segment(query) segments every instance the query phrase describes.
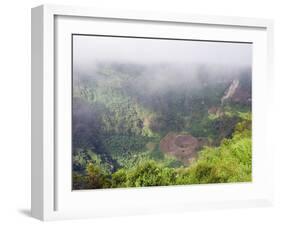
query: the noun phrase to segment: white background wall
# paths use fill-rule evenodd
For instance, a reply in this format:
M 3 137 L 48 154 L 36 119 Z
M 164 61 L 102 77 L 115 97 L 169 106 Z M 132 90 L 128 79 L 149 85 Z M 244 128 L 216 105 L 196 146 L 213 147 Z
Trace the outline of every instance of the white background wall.
M 280 143 L 280 122 L 281 110 L 280 106 L 281 88 L 281 71 L 279 66 L 281 62 L 281 7 L 278 0 L 214 0 L 210 1 L 196 0 L 166 0 L 82 0 L 78 1 L 70 0 L 43 1 L 27 0 L 6 0 L 1 2 L 0 15 L 0 25 L 1 30 L 0 41 L 0 137 L 1 144 L 0 149 L 0 225 L 38 225 L 42 222 L 29 217 L 30 199 L 30 8 L 43 3 L 50 3 L 87 6 L 102 8 L 145 10 L 165 12 L 238 16 L 271 18 L 275 20 L 275 109 L 270 109 L 272 115 L 270 129 L 275 132 L 271 135 L 272 148 L 276 149 L 275 156 L 275 171 L 274 176 L 275 180 L 276 200 L 274 207 L 266 208 L 223 210 L 189 212 L 185 213 L 125 217 L 76 221 L 64 221 L 47 223 L 53 225 L 149 225 L 229 225 L 281 225 L 281 196 L 281 166 Z

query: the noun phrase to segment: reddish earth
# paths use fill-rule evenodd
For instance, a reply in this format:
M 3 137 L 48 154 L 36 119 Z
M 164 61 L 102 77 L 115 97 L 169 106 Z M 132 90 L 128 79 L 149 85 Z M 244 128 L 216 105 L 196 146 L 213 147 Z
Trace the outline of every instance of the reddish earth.
M 251 103 L 251 94 L 248 90 L 244 90 L 240 87 L 238 87 L 238 88 L 234 94 L 233 95 L 231 99 L 233 102 L 238 103 L 246 104 Z
M 171 155 L 175 157 L 179 160 L 186 164 L 188 164 L 195 158 L 196 158 L 198 150 L 206 143 L 206 139 L 200 138 L 196 138 L 191 135 L 187 134 L 168 133 L 160 142 L 160 149 L 165 153 Z
M 212 114 L 217 116 L 218 117 L 225 115 L 224 114 L 224 112 L 223 112 L 221 107 L 216 107 L 214 106 L 208 109 L 208 114 Z
M 224 95 L 221 99 L 221 104 L 223 105 L 225 101 L 230 101 L 236 103 L 248 104 L 251 103 L 251 93 L 249 89 L 246 89 L 242 87 L 239 80 L 233 80 L 232 82 L 226 91 Z

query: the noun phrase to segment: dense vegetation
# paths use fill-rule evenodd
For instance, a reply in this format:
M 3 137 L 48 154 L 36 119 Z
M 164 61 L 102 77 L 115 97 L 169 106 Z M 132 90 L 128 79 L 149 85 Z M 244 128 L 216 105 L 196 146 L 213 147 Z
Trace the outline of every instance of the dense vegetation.
M 240 182 L 251 181 L 251 98 L 251 71 L 246 68 L 235 70 L 206 66 L 193 67 L 189 65 L 148 65 L 109 63 L 99 63 L 91 75 L 74 75 L 73 87 L 73 189 L 86 189 L 128 187 L 213 183 Z M 190 135 L 198 140 L 198 146 L 194 151 L 196 155 L 188 161 L 183 161 L 175 155 L 163 151 L 160 144 L 164 137 L 171 132 L 181 135 Z M 235 81 L 239 81 L 239 86 L 231 93 Z

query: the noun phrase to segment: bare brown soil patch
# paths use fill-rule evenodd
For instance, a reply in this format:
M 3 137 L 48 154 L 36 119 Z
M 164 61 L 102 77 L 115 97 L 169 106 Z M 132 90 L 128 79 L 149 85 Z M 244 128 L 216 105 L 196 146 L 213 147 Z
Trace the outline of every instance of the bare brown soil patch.
M 206 139 L 193 137 L 192 135 L 186 134 L 168 133 L 160 142 L 160 149 L 165 153 L 171 155 L 175 157 L 179 160 L 186 164 L 189 164 L 192 160 L 196 158 L 198 150 L 206 143 Z

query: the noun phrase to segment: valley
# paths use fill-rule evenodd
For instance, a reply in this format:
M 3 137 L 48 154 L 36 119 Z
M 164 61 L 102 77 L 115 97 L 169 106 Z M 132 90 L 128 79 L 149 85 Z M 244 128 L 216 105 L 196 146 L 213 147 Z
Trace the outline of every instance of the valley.
M 251 131 L 252 122 L 251 117 L 251 71 L 250 67 L 235 68 L 212 65 L 202 65 L 158 63 L 150 64 L 110 62 L 101 62 L 96 64 L 90 74 L 78 74 L 73 78 L 72 133 L 72 145 L 73 189 L 88 189 L 174 185 L 214 183 L 240 182 L 251 181 L 252 166 Z

